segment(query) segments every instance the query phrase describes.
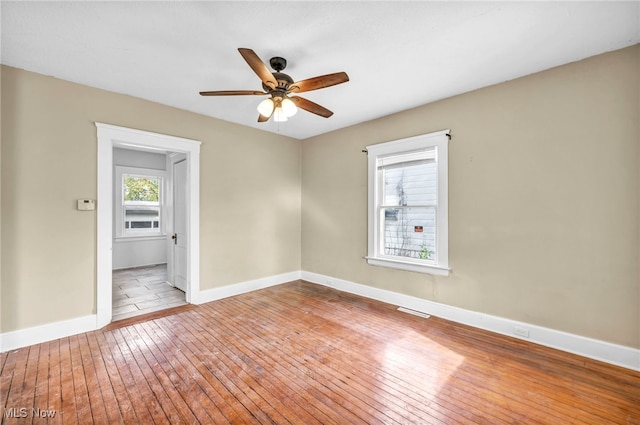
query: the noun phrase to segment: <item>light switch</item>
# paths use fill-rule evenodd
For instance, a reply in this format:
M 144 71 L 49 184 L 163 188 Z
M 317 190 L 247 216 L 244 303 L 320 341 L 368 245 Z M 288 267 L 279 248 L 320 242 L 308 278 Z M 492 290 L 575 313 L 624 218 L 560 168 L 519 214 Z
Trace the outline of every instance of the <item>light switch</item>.
M 95 200 L 87 199 L 81 199 L 77 200 L 77 209 L 81 211 L 84 211 L 95 210 Z

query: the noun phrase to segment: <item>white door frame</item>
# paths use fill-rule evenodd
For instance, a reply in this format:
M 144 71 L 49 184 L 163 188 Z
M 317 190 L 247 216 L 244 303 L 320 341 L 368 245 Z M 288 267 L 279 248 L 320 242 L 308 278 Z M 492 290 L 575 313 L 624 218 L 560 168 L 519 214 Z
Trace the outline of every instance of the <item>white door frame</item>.
M 186 302 L 198 304 L 199 290 L 199 183 L 200 145 L 199 141 L 95 122 L 98 142 L 97 157 L 97 275 L 96 304 L 97 328 L 104 327 L 112 321 L 112 255 L 113 233 L 113 147 L 140 148 L 169 152 L 186 153 L 188 169 L 187 174 L 187 213 L 189 240 L 187 255 L 188 259 Z

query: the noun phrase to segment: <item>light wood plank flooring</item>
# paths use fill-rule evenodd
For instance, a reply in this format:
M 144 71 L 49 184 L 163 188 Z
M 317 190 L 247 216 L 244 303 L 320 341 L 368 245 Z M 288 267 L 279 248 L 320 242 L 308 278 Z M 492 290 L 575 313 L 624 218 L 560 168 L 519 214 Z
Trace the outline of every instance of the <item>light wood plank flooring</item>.
M 3 418 L 3 424 L 47 423 L 120 424 L 498 424 L 640 424 L 640 373 L 431 317 L 427 319 L 396 311 L 395 307 L 300 281 L 199 305 L 170 310 L 171 315 L 112 323 L 108 328 L 0 354 L 0 406 L 8 413 L 27 409 L 27 419 Z M 47 421 L 33 417 L 31 408 L 55 410 L 55 416 Z
M 132 317 L 186 304 L 184 292 L 172 286 L 167 283 L 167 268 L 166 264 L 118 270 L 112 272 L 113 289 L 112 294 L 113 298 L 112 311 L 114 321 Z

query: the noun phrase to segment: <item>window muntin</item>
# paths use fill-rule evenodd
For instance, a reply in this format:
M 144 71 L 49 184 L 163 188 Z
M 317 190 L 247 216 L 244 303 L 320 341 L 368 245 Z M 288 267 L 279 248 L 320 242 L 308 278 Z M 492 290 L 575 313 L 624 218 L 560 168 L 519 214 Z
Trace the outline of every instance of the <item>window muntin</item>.
M 448 136 L 446 131 L 376 145 L 368 146 L 369 160 L 369 247 L 367 260 L 371 264 L 437 274 L 448 274 L 447 171 L 447 152 Z

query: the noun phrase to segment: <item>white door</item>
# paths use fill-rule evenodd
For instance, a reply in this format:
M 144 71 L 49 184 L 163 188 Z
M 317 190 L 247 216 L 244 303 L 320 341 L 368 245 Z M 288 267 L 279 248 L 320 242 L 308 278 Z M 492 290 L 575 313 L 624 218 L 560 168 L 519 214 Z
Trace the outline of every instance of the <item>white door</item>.
M 186 194 L 187 188 L 187 161 L 184 160 L 173 164 L 173 175 L 174 185 L 173 189 L 174 199 L 174 207 L 173 222 L 174 234 L 172 235 L 173 249 L 173 264 L 174 278 L 173 283 L 179 289 L 186 292 L 187 282 L 187 267 L 188 263 L 187 248 L 188 244 L 187 237 L 187 214 L 186 216 L 187 204 Z

